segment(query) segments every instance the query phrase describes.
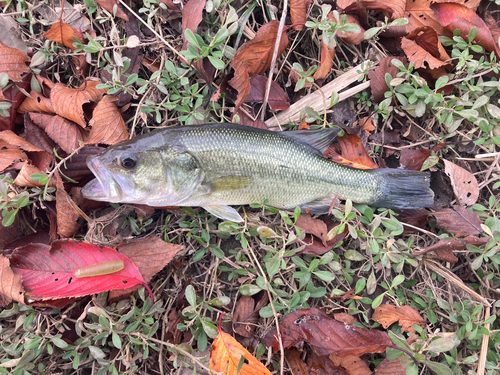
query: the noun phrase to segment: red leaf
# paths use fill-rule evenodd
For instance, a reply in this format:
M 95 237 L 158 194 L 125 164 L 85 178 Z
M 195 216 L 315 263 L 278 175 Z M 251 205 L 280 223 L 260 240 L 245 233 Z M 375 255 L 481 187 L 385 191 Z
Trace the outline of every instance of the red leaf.
M 473 27 L 477 27 L 477 34 L 473 41 L 490 52 L 494 51 L 497 57 L 500 58 L 500 50 L 498 45 L 493 38 L 490 30 L 482 19 L 472 10 L 460 4 L 454 3 L 433 3 L 430 7 L 433 11 L 437 21 L 453 33 L 457 29 L 461 31 L 463 38 L 467 40 L 470 31 Z
M 304 25 L 307 20 L 306 7 L 306 0 L 290 0 L 290 15 L 292 24 L 294 25 L 293 28 L 296 31 L 300 31 L 303 29 Z
M 481 225 L 481 221 L 478 214 L 474 212 L 457 205 L 452 208 L 444 209 L 431 214 L 436 218 L 438 227 L 445 229 L 447 232 L 461 236 L 475 235 L 483 232 Z
M 272 81 L 270 90 L 269 94 L 268 103 L 271 109 L 271 111 L 275 112 L 285 110 L 290 107 L 288 96 L 284 90 L 274 81 Z M 250 73 L 250 78 L 251 90 L 247 99 L 246 102 L 252 103 L 253 102 L 262 102 L 264 99 L 268 78 L 264 76 L 252 73 Z
M 23 285 L 30 300 L 51 299 L 70 297 L 76 297 L 103 292 L 113 289 L 123 289 L 135 285 L 145 283 L 138 269 L 127 257 L 111 248 L 96 246 L 88 243 L 69 240 L 54 241 L 51 246 L 40 244 L 32 244 L 16 249 L 11 259 L 11 267 L 15 273 L 23 276 Z M 75 278 L 75 272 L 82 268 L 111 260 L 122 260 L 124 264 L 124 269 L 116 273 L 93 277 Z
M 334 353 L 342 355 L 354 355 L 358 356 L 368 353 L 380 353 L 385 351 L 387 347 L 393 347 L 392 343 L 387 333 L 375 330 L 369 330 L 353 326 L 334 320 L 315 307 L 308 309 L 299 309 L 287 315 L 280 324 L 280 330 L 282 337 L 283 346 L 287 348 L 294 346 L 301 349 L 305 341 L 317 355 L 328 355 Z M 263 341 L 266 346 L 271 346 L 274 352 L 279 351 L 279 344 L 276 338 L 276 328 L 266 333 Z
M 425 68 L 425 63 L 429 69 L 436 69 L 442 67 L 449 68 L 452 66 L 450 62 L 444 62 L 450 59 L 444 48 L 438 39 L 438 35 L 434 29 L 428 26 L 414 29 L 412 32 L 402 39 L 401 46 L 410 62 L 414 62 L 416 68 Z

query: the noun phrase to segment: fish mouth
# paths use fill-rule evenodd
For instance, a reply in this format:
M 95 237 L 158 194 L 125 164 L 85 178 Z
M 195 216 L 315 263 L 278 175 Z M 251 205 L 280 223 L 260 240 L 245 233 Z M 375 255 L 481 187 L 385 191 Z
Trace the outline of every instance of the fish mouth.
M 85 198 L 98 201 L 104 201 L 116 203 L 123 201 L 123 190 L 112 175 L 105 167 L 99 159 L 98 156 L 89 156 L 87 159 L 87 164 L 89 168 L 95 176 L 96 178 L 85 185 L 82 189 L 81 193 Z

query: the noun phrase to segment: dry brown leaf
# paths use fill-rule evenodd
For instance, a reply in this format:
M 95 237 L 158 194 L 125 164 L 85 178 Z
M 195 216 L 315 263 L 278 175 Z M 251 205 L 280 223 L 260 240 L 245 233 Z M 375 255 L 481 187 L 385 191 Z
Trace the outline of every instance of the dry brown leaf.
M 28 158 L 26 154 L 21 150 L 12 148 L 10 149 L 4 149 L 0 150 L 0 174 L 4 171 L 15 164 L 20 163 L 24 163 Z
M 379 375 L 406 375 L 406 370 L 401 364 L 401 358 L 395 359 L 396 360 L 391 360 L 387 358 L 383 360 L 375 370 L 374 374 Z
M 306 364 L 301 360 L 300 355 L 300 354 L 297 349 L 293 348 L 286 350 L 286 360 L 290 368 L 292 374 L 295 375 L 309 375 L 310 373 L 308 368 Z
M 386 98 L 384 95 L 386 91 L 390 91 L 385 81 L 385 74 L 387 73 L 391 74 L 392 78 L 396 78 L 397 73 L 399 73 L 399 69 L 390 62 L 394 59 L 398 59 L 404 63 L 407 67 L 407 62 L 406 58 L 402 57 L 386 57 L 380 61 L 379 67 L 374 70 L 370 70 L 368 74 L 370 81 L 370 85 L 372 93 L 374 97 L 375 102 L 379 103 Z
M 234 332 L 244 337 L 252 337 L 256 328 L 259 317 L 259 311 L 268 301 L 268 296 L 264 293 L 256 305 L 254 296 L 244 296 L 240 297 L 236 306 L 232 321 L 234 326 Z
M 490 237 L 482 237 L 468 236 L 461 239 L 454 238 L 447 240 L 441 240 L 419 252 L 415 252 L 412 256 L 417 256 L 425 254 L 428 259 L 438 259 L 442 261 L 447 262 L 454 264 L 459 260 L 453 253 L 453 251 L 465 250 L 468 245 L 480 246 L 486 244 L 490 239 Z M 436 254 L 435 256 L 429 253 L 432 252 Z
M 380 168 L 369 156 L 362 140 L 358 135 L 346 132 L 342 137 L 337 137 L 336 139 L 340 148 L 340 153 L 335 150 L 335 147 L 330 146 L 323 155 L 324 157 L 329 158 L 337 163 L 360 169 L 369 169 Z
M 345 32 L 338 32 L 337 35 L 340 38 L 348 44 L 357 45 L 364 41 L 364 36 L 365 30 L 361 25 L 359 20 L 357 16 L 349 14 L 347 14 L 347 19 L 346 23 L 348 23 L 357 24 L 360 28 L 360 33 Z
M 443 159 L 445 166 L 445 173 L 450 178 L 452 187 L 456 197 L 460 205 L 469 206 L 475 204 L 479 196 L 479 189 L 477 180 L 475 176 L 461 167 L 445 159 Z
M 4 307 L 13 300 L 23 304 L 25 303 L 24 298 L 24 289 L 22 285 L 22 276 L 14 273 L 10 267 L 10 263 L 9 259 L 1 255 L 0 256 L 0 295 L 7 297 L 0 299 L 1 303 L 0 308 Z
M 279 26 L 279 21 L 273 20 L 260 28 L 257 32 L 254 39 L 243 44 L 238 50 L 230 65 L 234 70 L 234 76 L 228 83 L 238 91 L 238 96 L 236 101 L 235 112 L 247 98 L 250 92 L 251 88 L 249 80 L 249 73 L 262 74 L 269 69 L 271 62 Z M 285 32 L 283 32 L 280 41 L 278 56 L 280 56 L 288 45 L 288 38 Z
M 129 137 L 125 123 L 120 112 L 114 103 L 118 98 L 106 94 L 93 111 L 93 117 L 90 122 L 92 128 L 88 138 L 85 143 L 88 144 L 104 144 L 113 145 L 121 141 L 127 140 Z
M 446 230 L 447 232 L 461 236 L 481 234 L 483 231 L 481 227 L 481 221 L 477 213 L 466 209 L 461 206 L 456 205 L 452 208 L 444 209 L 431 214 L 436 218 L 438 226 Z
M 268 103 L 270 108 L 272 112 L 282 111 L 288 109 L 290 105 L 287 93 L 283 90 L 279 84 L 274 81 L 272 81 L 268 99 Z M 257 102 L 263 102 L 265 94 L 268 78 L 264 76 L 252 73 L 249 74 L 251 89 L 246 102 L 250 103 Z
M 332 354 L 329 357 L 336 366 L 340 366 L 344 367 L 347 371 L 349 375 L 371 375 L 372 373 L 367 364 L 358 356 L 343 356 Z
M 425 68 L 425 63 L 429 69 L 446 68 L 451 68 L 452 64 L 447 62 L 450 58 L 444 49 L 438 38 L 438 35 L 435 30 L 428 26 L 413 30 L 405 37 L 402 38 L 401 45 L 409 61 L 414 63 L 415 68 Z
M 336 53 L 334 48 L 330 49 L 326 43 L 322 40 L 321 56 L 319 69 L 314 73 L 313 78 L 316 80 L 324 79 L 330 72 L 333 66 L 333 62 Z
M 30 91 L 30 97 L 27 97 L 19 107 L 18 110 L 19 113 L 32 112 L 36 112 L 55 113 L 51 100 L 45 97 L 41 94 L 35 91 Z
M 6 73 L 10 80 L 18 82 L 18 81 L 22 81 L 22 74 L 27 73 L 31 70 L 25 64 L 31 61 L 27 54 L 20 50 L 6 46 L 6 45 L 0 42 L 0 73 Z
M 425 327 L 425 322 L 424 320 L 415 309 L 410 306 L 395 306 L 387 304 L 383 304 L 375 309 L 372 319 L 380 323 L 386 329 L 394 323 L 399 321 L 402 332 L 408 332 L 415 333 L 415 329 L 411 326 L 416 324 L 422 327 Z
M 307 20 L 306 7 L 306 0 L 290 0 L 290 12 L 291 22 L 295 31 L 300 31 L 303 29 L 304 25 Z
M 0 132 L 0 140 L 2 140 L 9 144 L 10 146 L 14 146 L 28 152 L 38 152 L 43 151 L 43 150 L 33 145 L 24 139 L 20 137 L 13 132 L 9 130 L 4 131 Z
M 63 181 L 58 172 L 55 173 L 56 179 L 56 188 L 57 186 L 56 194 L 57 232 L 61 238 L 72 238 L 76 232 L 81 227 L 77 222 L 80 216 L 79 212 L 74 208 L 75 204 L 70 196 L 65 190 Z
M 81 142 L 83 142 L 86 137 L 85 130 L 68 120 L 58 115 L 50 115 L 38 113 L 30 113 L 30 117 L 34 123 L 46 132 L 50 138 L 60 146 L 63 150 L 69 154 L 79 147 Z
M 327 240 L 326 237 L 327 237 L 328 231 L 327 226 L 325 222 L 319 219 L 312 218 L 311 214 L 302 213 L 296 222 L 296 226 L 303 229 L 306 233 L 311 234 L 315 236 L 321 240 L 326 247 Z
M 351 325 L 358 321 L 357 320 L 357 319 L 351 315 L 350 315 L 346 313 L 338 313 L 333 315 L 335 319 L 336 320 L 340 321 L 346 324 Z
M 253 356 L 239 343 L 231 336 L 223 331 L 219 330 L 219 333 L 212 345 L 212 349 L 210 359 L 210 370 L 217 371 L 229 375 L 271 375 L 271 372 L 260 362 Z M 244 364 L 238 372 L 238 365 L 242 356 L 245 358 Z
M 81 40 L 77 35 L 73 29 L 68 24 L 61 22 L 56 22 L 43 36 L 48 39 L 62 44 L 67 47 L 75 51 L 77 48 L 73 46 L 74 41 L 73 36 L 81 41 Z
M 56 84 L 51 90 L 50 97 L 55 113 L 63 117 L 76 123 L 85 129 L 86 123 L 82 106 L 91 101 L 99 102 L 106 90 L 97 90 L 95 86 L 101 82 L 87 81 L 87 85 L 83 84 L 80 88 L 76 89 L 69 88 L 62 84 Z
M 15 185 L 23 187 L 40 187 L 45 186 L 38 181 L 31 180 L 30 176 L 33 174 L 44 174 L 41 170 L 35 166 L 30 164 L 29 162 L 25 162 L 14 181 Z M 49 182 L 49 186 L 54 187 L 55 185 L 55 180 L 53 177 Z
M 127 15 L 122 9 L 120 3 L 119 5 L 119 0 L 96 0 L 96 1 L 102 8 L 106 9 L 109 13 L 114 14 L 114 9 L 116 9 L 116 17 L 118 17 L 126 21 L 129 21 L 129 17 Z

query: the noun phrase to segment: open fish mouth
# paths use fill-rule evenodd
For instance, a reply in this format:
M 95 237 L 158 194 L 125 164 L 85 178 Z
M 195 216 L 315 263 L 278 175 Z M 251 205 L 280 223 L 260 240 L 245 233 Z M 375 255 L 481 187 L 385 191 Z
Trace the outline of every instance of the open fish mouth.
M 89 199 L 100 201 L 105 201 L 117 203 L 123 201 L 123 192 L 119 184 L 115 180 L 110 172 L 106 169 L 97 156 L 90 156 L 87 160 L 87 164 L 90 169 L 96 178 L 88 183 L 83 187 L 81 192 L 83 196 Z

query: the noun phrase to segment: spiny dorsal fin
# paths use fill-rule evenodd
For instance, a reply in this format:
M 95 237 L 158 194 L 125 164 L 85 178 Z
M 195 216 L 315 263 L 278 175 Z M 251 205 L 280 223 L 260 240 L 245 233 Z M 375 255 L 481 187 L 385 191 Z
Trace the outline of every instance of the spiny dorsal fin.
M 306 143 L 310 145 L 314 148 L 318 150 L 323 154 L 331 143 L 335 138 L 341 129 L 339 128 L 325 128 L 327 129 L 307 130 L 303 130 L 287 131 L 280 133 L 282 134 L 302 142 Z

